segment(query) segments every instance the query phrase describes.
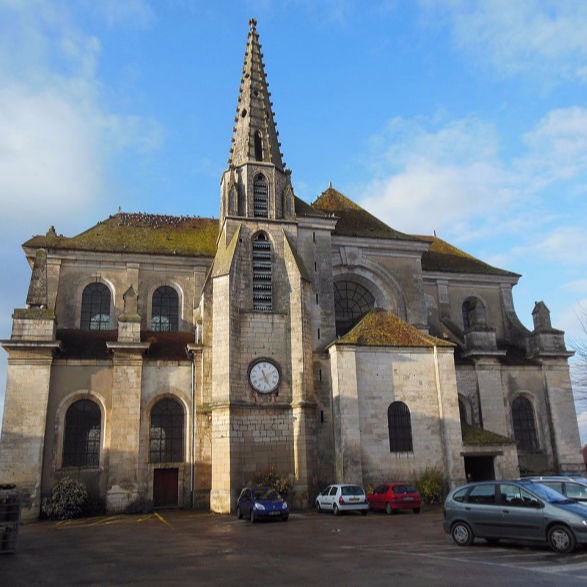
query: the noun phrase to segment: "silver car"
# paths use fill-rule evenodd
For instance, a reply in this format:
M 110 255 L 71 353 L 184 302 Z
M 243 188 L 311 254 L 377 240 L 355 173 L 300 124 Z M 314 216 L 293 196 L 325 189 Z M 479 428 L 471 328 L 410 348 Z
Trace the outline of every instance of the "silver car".
M 572 477 L 568 476 L 536 476 L 534 477 L 524 477 L 520 480 L 527 480 L 544 485 L 564 495 L 569 498 L 582 502 L 587 502 L 587 479 L 577 476 Z
M 318 512 L 326 511 L 330 511 L 335 515 L 348 511 L 360 511 L 361 515 L 366 515 L 369 507 L 365 491 L 361 486 L 350 484 L 334 484 L 327 487 L 316 497 L 315 506 Z
M 555 552 L 566 553 L 573 551 L 578 544 L 587 544 L 587 506 L 569 499 L 563 495 L 543 485 L 529 481 L 492 481 L 468 484 L 452 490 L 446 498 L 444 506 L 444 528 L 458 546 L 470 546 L 475 538 L 482 538 L 490 542 L 496 542 L 500 540 L 547 542 Z

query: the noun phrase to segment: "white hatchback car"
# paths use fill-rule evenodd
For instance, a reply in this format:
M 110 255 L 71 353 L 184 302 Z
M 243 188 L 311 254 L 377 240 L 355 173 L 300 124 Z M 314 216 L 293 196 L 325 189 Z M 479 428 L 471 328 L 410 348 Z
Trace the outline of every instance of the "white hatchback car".
M 317 497 L 315 501 L 315 506 L 318 512 L 326 511 L 330 511 L 335 515 L 348 511 L 359 511 L 363 515 L 367 514 L 369 507 L 365 491 L 361 486 L 350 484 L 333 484 L 325 488 Z

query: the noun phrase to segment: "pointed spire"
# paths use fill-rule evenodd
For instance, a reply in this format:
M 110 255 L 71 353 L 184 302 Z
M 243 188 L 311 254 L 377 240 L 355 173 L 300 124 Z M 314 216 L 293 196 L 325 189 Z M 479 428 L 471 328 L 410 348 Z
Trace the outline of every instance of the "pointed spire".
M 280 146 L 270 99 L 259 38 L 256 28 L 256 19 L 249 20 L 250 29 L 245 54 L 236 116 L 229 161 L 230 166 L 239 166 L 251 161 L 261 161 L 275 165 L 282 172 L 284 168 Z

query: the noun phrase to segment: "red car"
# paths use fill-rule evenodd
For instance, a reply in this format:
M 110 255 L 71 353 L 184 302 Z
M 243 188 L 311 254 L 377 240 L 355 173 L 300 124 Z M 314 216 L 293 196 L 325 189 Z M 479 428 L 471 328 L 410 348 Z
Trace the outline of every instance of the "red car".
M 415 487 L 406 483 L 388 483 L 377 486 L 372 493 L 367 494 L 367 499 L 371 510 L 385 510 L 389 515 L 399 509 L 412 509 L 414 513 L 419 514 L 421 507 L 421 496 Z

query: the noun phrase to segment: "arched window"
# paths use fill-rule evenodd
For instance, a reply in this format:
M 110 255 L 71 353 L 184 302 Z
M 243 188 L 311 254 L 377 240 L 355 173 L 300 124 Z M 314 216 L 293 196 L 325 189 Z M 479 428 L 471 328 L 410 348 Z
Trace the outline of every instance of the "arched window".
M 411 421 L 410 411 L 408 407 L 404 402 L 397 401 L 390 404 L 388 411 L 388 423 L 390 446 L 390 452 L 413 452 Z
M 255 177 L 253 186 L 254 208 L 254 217 L 268 217 L 268 186 L 267 181 L 264 175 L 259 174 Z
M 98 282 L 94 282 L 85 287 L 82 294 L 81 323 L 81 329 L 90 330 L 108 330 L 110 327 L 110 315 L 111 293 L 107 286 Z
M 337 336 L 341 336 L 347 333 L 356 323 L 361 317 L 374 307 L 375 303 L 375 299 L 371 292 L 361 285 L 351 281 L 340 281 L 334 283 L 335 320 L 336 324 L 336 332 Z
M 465 331 L 475 326 L 485 326 L 487 322 L 486 309 L 482 301 L 477 298 L 473 297 L 466 299 L 463 303 L 462 308 L 463 328 Z
M 152 309 L 151 328 L 153 331 L 174 332 L 178 331 L 178 320 L 179 298 L 175 289 L 169 286 L 161 286 L 154 291 L 152 299 Z
M 70 406 L 66 412 L 62 460 L 62 467 L 97 467 L 99 463 L 101 426 L 101 414 L 100 409 L 96 403 L 90 400 L 78 400 Z
M 263 152 L 262 135 L 260 131 L 257 131 L 254 136 L 254 140 L 255 158 L 258 161 L 263 161 Z
M 260 232 L 254 236 L 252 244 L 253 284 L 253 310 L 269 312 L 272 310 L 272 252 L 271 243 L 265 233 Z
M 538 446 L 533 406 L 529 400 L 522 396 L 518 396 L 512 403 L 512 416 L 514 432 L 514 436 L 520 449 L 529 451 L 536 450 Z
M 150 428 L 149 459 L 151 463 L 172 462 L 182 462 L 184 459 L 184 414 L 181 405 L 176 401 L 168 397 L 157 402 L 151 411 Z

